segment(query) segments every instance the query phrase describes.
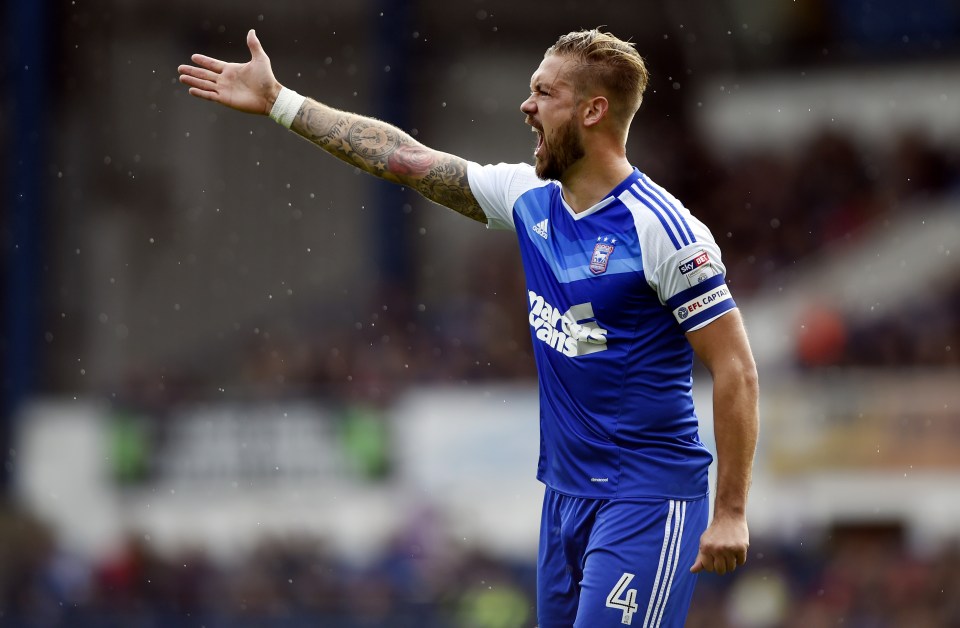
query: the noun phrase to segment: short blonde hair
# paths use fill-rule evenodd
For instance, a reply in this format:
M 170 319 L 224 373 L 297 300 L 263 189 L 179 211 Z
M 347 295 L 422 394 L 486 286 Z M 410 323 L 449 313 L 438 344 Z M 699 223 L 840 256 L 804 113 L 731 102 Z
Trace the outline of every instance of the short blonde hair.
M 591 89 L 599 88 L 605 91 L 611 100 L 611 107 L 625 117 L 625 122 L 629 122 L 640 106 L 649 76 L 644 60 L 635 48 L 634 43 L 624 41 L 609 33 L 593 29 L 572 32 L 560 37 L 554 45 L 547 49 L 545 56 L 556 55 L 572 58 L 577 64 L 570 74 L 577 97 L 585 97 Z

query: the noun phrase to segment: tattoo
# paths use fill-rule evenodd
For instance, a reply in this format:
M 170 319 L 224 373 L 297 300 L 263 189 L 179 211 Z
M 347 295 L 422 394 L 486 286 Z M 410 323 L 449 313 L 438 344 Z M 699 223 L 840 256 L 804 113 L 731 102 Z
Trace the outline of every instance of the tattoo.
M 434 160 L 431 168 L 421 179 L 417 188 L 423 195 L 468 217 L 486 224 L 486 216 L 470 189 L 467 173 L 467 164 L 465 160 L 448 155 L 438 154 L 439 158 Z
M 414 188 L 429 200 L 450 208 L 472 219 L 486 223 L 486 216 L 470 189 L 467 174 L 467 162 L 458 157 L 427 148 L 399 129 L 381 121 L 335 110 L 308 99 L 297 114 L 291 129 L 336 157 L 362 170 L 388 180 Z
M 362 120 L 354 123 L 351 127 L 348 134 L 348 143 L 355 152 L 367 160 L 377 160 L 389 156 L 400 144 L 399 134 L 389 127 L 372 125 Z
M 330 139 L 341 135 L 346 123 L 345 119 L 325 114 L 326 112 L 315 106 L 308 100 L 304 104 L 296 115 L 292 128 L 311 141 L 324 147 L 329 144 Z
M 428 149 L 405 145 L 399 147 L 395 153 L 389 156 L 388 161 L 389 169 L 398 175 L 405 175 L 422 176 L 427 174 L 433 163 L 433 157 Z

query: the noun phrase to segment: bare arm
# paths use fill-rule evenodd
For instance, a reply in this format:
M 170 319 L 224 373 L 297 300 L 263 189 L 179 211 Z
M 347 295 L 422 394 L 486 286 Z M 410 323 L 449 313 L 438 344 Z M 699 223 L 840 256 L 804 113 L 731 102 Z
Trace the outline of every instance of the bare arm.
M 426 147 L 396 127 L 375 119 L 337 110 L 307 98 L 298 112 L 291 129 L 336 157 L 360 169 L 390 181 L 413 188 L 430 200 L 450 208 L 470 218 L 485 223 L 486 217 L 470 189 L 467 177 L 467 163 L 464 159 Z M 252 29 L 246 36 L 252 59 L 246 63 L 229 63 L 201 55 L 192 55 L 192 61 L 197 65 L 182 65 L 178 68 L 181 82 L 188 86 L 191 95 L 249 113 L 268 116 L 282 88 L 274 76 L 270 61 Z
M 723 574 L 746 562 L 749 536 L 745 512 L 759 430 L 759 391 L 757 371 L 739 311 L 735 309 L 700 329 L 692 332 L 687 336 L 697 356 L 709 370 L 713 378 L 714 427 L 717 452 L 717 481 L 713 519 L 700 539 L 700 551 L 692 571 L 708 570 Z
M 291 129 L 336 157 L 360 169 L 390 181 L 411 187 L 430 200 L 450 208 L 472 219 L 486 223 L 486 217 L 470 189 L 467 177 L 467 163 L 464 159 L 426 147 L 398 128 L 375 119 L 341 111 L 308 99 L 304 103 L 293 122 Z

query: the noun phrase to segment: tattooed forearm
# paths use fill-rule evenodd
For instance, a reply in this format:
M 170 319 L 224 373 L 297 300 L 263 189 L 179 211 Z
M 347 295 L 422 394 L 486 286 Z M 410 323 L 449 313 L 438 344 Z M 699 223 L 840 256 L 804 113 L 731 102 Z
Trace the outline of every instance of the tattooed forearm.
M 379 164 L 391 155 L 401 143 L 400 132 L 381 123 L 373 124 L 377 121 L 359 120 L 351 125 L 348 134 L 348 143 L 350 148 L 364 159 Z
M 457 211 L 468 217 L 486 224 L 486 216 L 473 194 L 470 188 L 467 175 L 467 165 L 464 160 L 448 155 L 436 152 L 437 157 L 431 164 L 429 171 L 419 180 L 417 187 L 421 194 Z
M 348 125 L 348 120 L 344 117 L 335 115 L 339 112 L 329 108 L 316 106 L 308 99 L 304 103 L 295 118 L 291 128 L 307 139 L 325 148 L 331 139 L 342 136 L 344 130 Z
M 297 114 L 291 129 L 336 157 L 364 171 L 394 182 L 412 187 L 427 198 L 480 222 L 486 222 L 486 217 L 470 189 L 467 177 L 467 162 L 460 158 L 427 148 L 402 131 L 393 126 L 378 120 L 336 110 L 308 99 Z

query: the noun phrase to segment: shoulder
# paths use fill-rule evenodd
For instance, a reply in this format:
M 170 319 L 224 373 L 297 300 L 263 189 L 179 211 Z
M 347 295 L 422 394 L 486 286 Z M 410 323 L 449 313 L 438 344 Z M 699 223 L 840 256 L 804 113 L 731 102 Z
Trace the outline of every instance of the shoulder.
M 538 178 L 532 165 L 525 163 L 503 163 L 482 165 L 474 162 L 468 162 L 468 178 L 471 186 L 475 185 L 490 188 L 496 187 L 507 190 L 525 190 L 547 185 L 551 183 Z
M 634 183 L 620 194 L 619 198 L 631 213 L 642 245 L 662 247 L 667 251 L 677 251 L 698 243 L 713 242 L 713 237 L 708 228 L 699 220 L 673 195 L 642 172 Z
M 542 180 L 538 178 L 533 167 L 529 163 L 514 164 L 502 163 L 490 165 L 482 165 L 469 161 L 467 171 L 470 189 L 486 214 L 490 227 L 512 228 L 512 212 L 517 199 L 532 190 L 549 186 L 556 186 L 555 182 Z

